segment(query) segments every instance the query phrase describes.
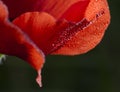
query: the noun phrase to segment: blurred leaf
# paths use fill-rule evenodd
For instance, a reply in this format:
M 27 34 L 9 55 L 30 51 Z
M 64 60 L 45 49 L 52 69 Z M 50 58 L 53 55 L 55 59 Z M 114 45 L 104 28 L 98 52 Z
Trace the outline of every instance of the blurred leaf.
M 0 64 L 2 64 L 2 61 L 5 60 L 6 56 L 4 54 L 0 54 Z

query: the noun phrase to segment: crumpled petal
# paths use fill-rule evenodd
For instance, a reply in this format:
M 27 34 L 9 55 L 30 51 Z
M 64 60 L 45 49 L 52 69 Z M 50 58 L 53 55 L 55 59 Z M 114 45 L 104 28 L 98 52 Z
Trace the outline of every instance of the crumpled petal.
M 1 23 L 7 19 L 8 15 L 7 7 L 0 1 L 0 23 Z
M 0 0 L 0 53 L 6 54 L 9 55 L 17 56 L 17 57 L 21 58 L 26 61 L 30 64 L 38 71 L 40 71 L 43 66 L 44 62 L 44 55 L 40 49 L 39 50 L 37 46 L 35 46 L 35 44 L 25 35 L 26 34 L 22 32 L 18 27 L 14 25 L 10 22 L 9 23 L 8 16 L 8 12 L 6 7 Z M 41 85 L 40 81 L 38 81 L 40 85 Z M 39 78 L 40 78 L 40 74 L 39 73 Z M 40 80 L 42 79 L 38 79 Z

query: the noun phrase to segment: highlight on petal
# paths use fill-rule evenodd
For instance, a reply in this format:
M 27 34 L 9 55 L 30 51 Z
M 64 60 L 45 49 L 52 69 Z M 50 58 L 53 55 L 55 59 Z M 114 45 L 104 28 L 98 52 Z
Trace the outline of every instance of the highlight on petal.
M 0 17 L 2 20 L 2 21 L 0 20 L 0 53 L 3 53 L 4 54 L 16 56 L 26 61 L 31 65 L 32 65 L 34 69 L 37 69 L 35 70 L 40 71 L 42 69 L 44 62 L 44 55 L 40 49 L 27 37 L 23 31 L 16 26 L 14 25 L 10 22 L 9 21 L 7 18 L 6 14 L 4 14 L 0 13 Z M 3 13 L 7 13 L 7 11 L 2 2 L 0 0 L 0 9 Z
M 4 3 L 0 1 L 0 22 L 5 20 L 8 16 L 8 14 L 7 7 L 3 4 Z

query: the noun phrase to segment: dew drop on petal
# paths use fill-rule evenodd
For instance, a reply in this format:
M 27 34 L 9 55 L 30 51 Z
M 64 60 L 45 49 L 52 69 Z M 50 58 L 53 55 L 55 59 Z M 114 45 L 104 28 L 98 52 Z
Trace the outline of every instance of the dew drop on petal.
M 36 81 L 41 88 L 42 86 L 42 80 L 41 73 L 41 69 L 37 71 L 38 75 L 36 79 Z

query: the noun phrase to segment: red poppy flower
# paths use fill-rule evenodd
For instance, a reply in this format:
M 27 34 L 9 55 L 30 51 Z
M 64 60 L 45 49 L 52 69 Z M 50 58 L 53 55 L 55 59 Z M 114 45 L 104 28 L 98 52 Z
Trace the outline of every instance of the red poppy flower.
M 40 73 L 44 63 L 44 56 L 51 54 L 72 55 L 83 54 L 94 48 L 101 40 L 104 34 L 104 33 L 110 22 L 110 15 L 108 5 L 106 0 L 16 0 L 0 0 L 0 53 L 1 53 L 9 55 L 13 55 L 21 58 L 26 61 L 34 67 L 38 72 L 37 82 L 41 87 L 41 77 Z

